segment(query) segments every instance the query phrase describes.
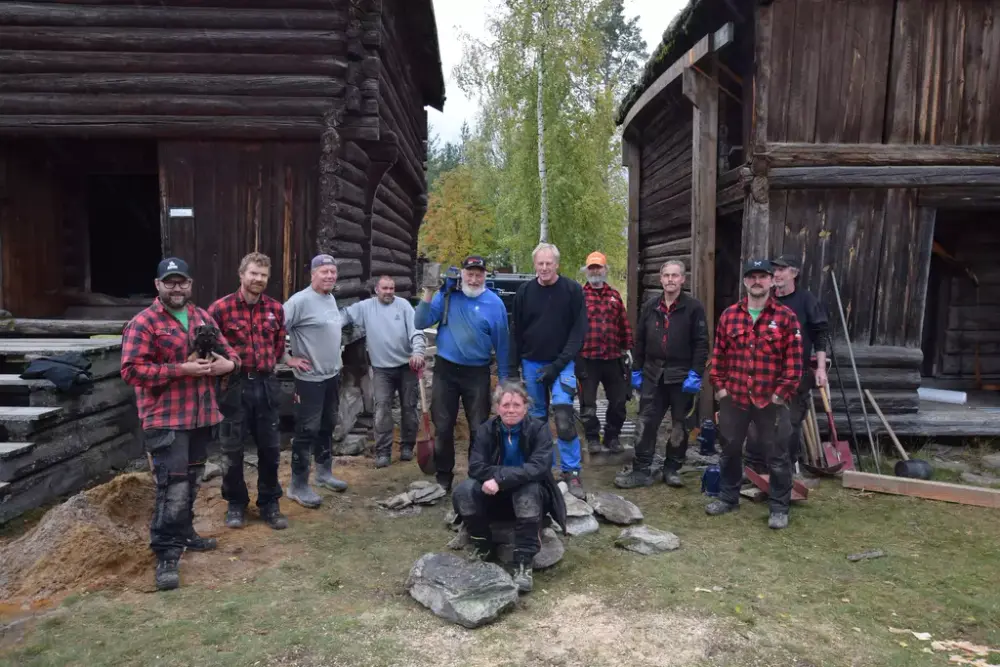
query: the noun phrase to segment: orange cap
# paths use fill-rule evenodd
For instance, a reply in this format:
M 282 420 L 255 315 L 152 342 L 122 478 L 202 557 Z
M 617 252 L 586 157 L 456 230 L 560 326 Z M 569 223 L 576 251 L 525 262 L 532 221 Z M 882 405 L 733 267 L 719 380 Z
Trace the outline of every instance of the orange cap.
M 606 256 L 602 253 L 595 251 L 588 255 L 586 262 L 587 267 L 594 265 L 598 265 L 603 267 L 607 266 Z

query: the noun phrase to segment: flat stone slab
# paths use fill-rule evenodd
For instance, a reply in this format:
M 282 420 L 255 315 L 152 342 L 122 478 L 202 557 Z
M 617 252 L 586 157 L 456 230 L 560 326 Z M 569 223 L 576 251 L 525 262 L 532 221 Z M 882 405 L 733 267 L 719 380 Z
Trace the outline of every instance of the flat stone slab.
M 413 505 L 431 505 L 435 503 L 446 495 L 443 487 L 435 483 L 415 482 L 409 491 L 402 493 L 385 500 L 376 501 L 376 505 L 387 510 L 400 510 Z
M 961 480 L 969 484 L 986 487 L 991 487 L 996 485 L 1000 485 L 1000 478 L 989 475 L 983 475 L 966 472 L 961 474 Z
M 592 515 L 580 517 L 568 517 L 566 529 L 568 535 L 576 537 L 594 533 L 599 531 L 599 524 L 596 518 Z
M 601 491 L 587 494 L 587 502 L 598 516 L 612 523 L 623 525 L 629 525 L 643 520 L 643 514 L 637 506 L 619 495 L 608 492 Z
M 576 497 L 568 493 L 564 493 L 563 496 L 567 511 L 567 519 L 572 517 L 579 518 L 593 515 L 594 511 L 590 505 Z
M 546 569 L 558 563 L 563 557 L 565 553 L 565 548 L 559 536 L 550 527 L 542 530 L 540 542 L 540 549 L 533 559 L 532 565 L 533 569 Z M 497 559 L 504 563 L 512 564 L 514 554 L 514 532 L 512 523 L 497 523 L 491 525 L 491 535 L 496 548 Z
M 510 575 L 499 565 L 464 559 L 454 554 L 446 553 L 441 554 L 429 553 L 418 559 L 411 569 L 406 582 L 406 588 L 412 597 L 442 619 L 471 629 L 494 622 L 505 612 L 513 608 L 518 598 L 518 590 Z
M 985 468 L 991 469 L 1000 472 L 1000 453 L 996 453 L 983 456 L 980 460 L 980 465 Z
M 680 539 L 672 533 L 642 525 L 628 527 L 621 532 L 615 543 L 619 547 L 644 555 L 652 555 L 680 549 Z

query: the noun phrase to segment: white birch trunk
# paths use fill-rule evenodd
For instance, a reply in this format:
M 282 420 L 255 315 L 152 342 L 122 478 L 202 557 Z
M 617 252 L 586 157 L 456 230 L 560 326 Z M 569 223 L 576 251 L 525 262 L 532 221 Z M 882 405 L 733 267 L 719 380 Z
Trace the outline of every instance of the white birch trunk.
M 540 230 L 539 243 L 548 243 L 547 179 L 545 156 L 544 133 L 544 116 L 543 95 L 544 85 L 543 81 L 544 61 L 544 47 L 540 47 L 537 60 L 537 113 L 538 135 L 538 165 L 541 193 Z

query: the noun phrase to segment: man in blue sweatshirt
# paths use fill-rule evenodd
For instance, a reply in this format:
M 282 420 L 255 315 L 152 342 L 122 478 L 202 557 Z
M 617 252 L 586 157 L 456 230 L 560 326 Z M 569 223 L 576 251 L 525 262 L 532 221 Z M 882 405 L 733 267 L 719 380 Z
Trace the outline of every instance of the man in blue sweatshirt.
M 500 381 L 507 377 L 509 335 L 506 309 L 500 297 L 485 287 L 486 266 L 482 257 L 473 254 L 462 262 L 461 285 L 447 279 L 439 290 L 425 289 L 422 301 L 415 310 L 414 324 L 417 329 L 425 329 L 438 323 L 431 403 L 431 416 L 436 430 L 435 461 L 437 482 L 450 494 L 455 460 L 454 428 L 458 417 L 459 398 L 464 406 L 471 436 L 490 415 L 490 365 L 495 351 Z
M 559 275 L 559 252 L 555 245 L 541 242 L 532 253 L 536 279 L 521 285 L 513 299 L 510 376 L 521 375 L 532 398 L 532 416 L 544 421 L 548 419 L 548 404 L 552 405 L 556 427 L 562 477 L 575 497 L 585 499 L 585 494 L 580 477 L 580 441 L 575 427 L 573 401 L 577 391 L 574 361 L 582 347 L 587 328 L 587 311 L 583 292 L 579 283 Z

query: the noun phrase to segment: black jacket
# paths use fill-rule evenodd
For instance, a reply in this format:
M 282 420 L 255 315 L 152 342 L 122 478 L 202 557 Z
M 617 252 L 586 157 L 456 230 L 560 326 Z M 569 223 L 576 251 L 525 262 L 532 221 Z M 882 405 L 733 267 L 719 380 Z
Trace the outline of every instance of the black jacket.
M 642 369 L 644 378 L 654 383 L 682 383 L 691 369 L 703 377 L 709 354 L 708 335 L 704 306 L 699 301 L 683 291 L 677 299 L 674 312 L 669 316 L 669 327 L 665 316 L 658 308 L 658 303 L 662 301 L 662 294 L 649 300 L 643 305 L 637 324 L 635 354 L 633 358 L 634 367 Z M 666 333 L 666 346 L 662 341 Z
M 565 502 L 552 474 L 553 452 L 552 436 L 547 423 L 529 416 L 522 421 L 519 445 L 525 460 L 524 466 L 515 467 L 503 466 L 504 449 L 499 416 L 494 416 L 479 426 L 471 447 L 468 471 L 469 477 L 481 482 L 496 479 L 501 491 L 514 489 L 529 482 L 537 482 L 542 486 L 544 507 L 565 533 L 566 509 Z
M 93 378 L 90 372 L 91 364 L 81 353 L 72 352 L 53 356 L 43 356 L 33 360 L 20 376 L 21 379 L 44 379 L 53 383 L 59 391 L 74 396 L 78 396 L 91 393 L 93 389 Z

